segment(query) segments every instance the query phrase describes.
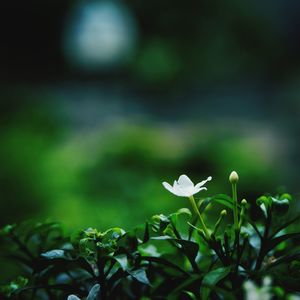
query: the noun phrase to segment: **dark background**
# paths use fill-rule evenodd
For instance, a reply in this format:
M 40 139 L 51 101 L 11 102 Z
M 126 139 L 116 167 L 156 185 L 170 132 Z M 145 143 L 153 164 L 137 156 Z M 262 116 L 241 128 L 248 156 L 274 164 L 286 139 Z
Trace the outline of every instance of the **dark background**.
M 162 190 L 161 181 L 171 182 L 181 174 L 185 173 L 197 182 L 211 175 L 214 179 L 203 196 L 213 193 L 231 193 L 227 180 L 230 170 L 236 169 L 240 175 L 240 196 L 253 203 L 261 193 L 289 191 L 298 197 L 299 185 L 300 62 L 300 1 L 176 1 L 96 1 L 3 1 L 0 11 L 0 86 L 1 118 L 0 138 L 1 224 L 19 222 L 28 218 L 60 220 L 70 229 L 94 226 L 102 229 L 116 225 L 130 228 L 156 213 L 168 213 L 188 203 Z

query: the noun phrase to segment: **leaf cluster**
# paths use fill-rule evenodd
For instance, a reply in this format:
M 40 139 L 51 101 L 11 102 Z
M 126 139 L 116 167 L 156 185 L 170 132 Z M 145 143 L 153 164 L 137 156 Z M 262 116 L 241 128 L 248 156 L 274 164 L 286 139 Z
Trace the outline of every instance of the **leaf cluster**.
M 244 286 L 250 280 L 259 286 L 265 277 L 272 277 L 271 293 L 277 299 L 288 299 L 286 295 L 300 293 L 300 249 L 299 245 L 300 233 L 290 229 L 300 218 L 288 212 L 291 199 L 289 194 L 275 196 L 265 195 L 256 200 L 262 212 L 262 220 L 256 220 L 250 215 L 248 206 L 239 230 L 234 230 L 229 216 L 218 225 L 218 230 L 214 230 L 209 240 L 197 226 L 197 220 L 187 207 L 169 215 L 155 215 L 147 223 L 127 232 L 120 228 L 113 228 L 103 231 L 92 228 L 80 231 L 69 236 L 65 234 L 60 224 L 48 222 L 35 224 L 29 222 L 17 225 L 6 225 L 0 232 L 2 249 L 1 255 L 22 266 L 24 271 L 15 279 L 0 287 L 0 294 L 3 299 L 67 299 L 71 300 L 82 299 L 201 299 L 242 299 L 246 297 Z M 210 203 L 218 203 L 232 209 L 233 203 L 231 197 L 223 194 L 200 200 L 198 204 L 201 213 Z

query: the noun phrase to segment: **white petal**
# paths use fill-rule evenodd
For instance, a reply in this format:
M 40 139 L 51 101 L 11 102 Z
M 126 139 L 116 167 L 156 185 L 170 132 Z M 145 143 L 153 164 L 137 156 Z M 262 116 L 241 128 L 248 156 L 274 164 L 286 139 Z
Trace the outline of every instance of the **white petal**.
M 195 188 L 199 188 L 205 184 L 207 182 L 212 180 L 212 178 L 210 175 L 207 179 L 200 182 L 195 185 Z
M 174 188 L 177 192 L 178 196 L 189 197 L 192 195 L 193 195 L 194 187 L 195 186 L 184 186 L 177 184 Z
M 182 187 L 192 187 L 190 186 L 194 187 L 194 184 L 193 183 L 187 175 L 181 175 L 178 180 L 178 184 Z
M 165 188 L 172 193 L 178 196 L 182 196 L 180 195 L 179 195 L 177 190 L 176 188 L 171 186 L 169 183 L 165 182 L 162 183 Z
M 193 192 L 193 195 L 201 191 L 202 190 L 207 190 L 207 188 L 205 187 L 198 187 L 200 188 L 195 188 Z
M 181 186 L 178 186 L 174 188 L 174 192 L 175 191 L 177 196 L 186 197 L 187 197 L 186 192 L 181 190 L 180 187 Z

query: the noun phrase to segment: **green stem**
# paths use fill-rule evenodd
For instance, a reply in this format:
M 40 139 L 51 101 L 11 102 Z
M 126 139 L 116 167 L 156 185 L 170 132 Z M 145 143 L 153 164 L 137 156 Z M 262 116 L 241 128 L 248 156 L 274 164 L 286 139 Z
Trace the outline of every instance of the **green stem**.
M 236 183 L 232 183 L 232 190 L 233 206 L 233 211 L 234 223 L 234 227 L 235 231 L 238 231 L 239 229 L 238 211 L 237 192 L 237 185 Z
M 205 235 L 208 240 L 210 240 L 210 235 L 206 226 L 204 222 L 200 212 L 193 196 L 190 196 L 189 199 L 192 206 L 196 214 L 198 215 L 200 223 L 201 223 L 202 228 L 204 231 Z

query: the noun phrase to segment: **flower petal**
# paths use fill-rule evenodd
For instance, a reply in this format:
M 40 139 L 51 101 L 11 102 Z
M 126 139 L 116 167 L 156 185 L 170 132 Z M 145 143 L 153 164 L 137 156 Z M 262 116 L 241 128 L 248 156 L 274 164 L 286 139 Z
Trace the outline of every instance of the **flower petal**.
M 162 183 L 165 188 L 169 191 L 175 195 L 180 196 L 181 196 L 178 192 L 176 188 L 177 187 L 172 187 L 169 183 L 165 182 Z
M 184 188 L 185 187 L 194 187 L 194 184 L 187 175 L 181 175 L 178 180 L 178 184 L 182 187 Z
M 202 190 L 207 190 L 207 188 L 206 187 L 202 187 L 196 188 L 196 186 L 193 192 L 193 194 L 195 194 L 201 191 Z
M 212 178 L 210 175 L 207 179 L 200 182 L 195 185 L 195 189 L 196 187 L 197 189 L 201 187 L 207 182 L 212 180 Z
M 179 185 L 175 186 L 174 188 L 176 191 L 178 196 L 187 197 L 191 197 L 189 196 L 193 195 L 193 191 L 194 187 L 193 186 L 189 187 L 183 187 Z
M 181 189 L 179 185 L 175 187 L 174 190 L 175 191 L 177 196 L 186 197 L 187 197 L 186 192 L 182 190 Z

